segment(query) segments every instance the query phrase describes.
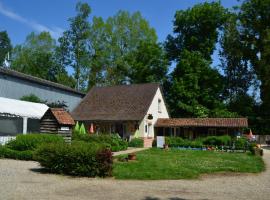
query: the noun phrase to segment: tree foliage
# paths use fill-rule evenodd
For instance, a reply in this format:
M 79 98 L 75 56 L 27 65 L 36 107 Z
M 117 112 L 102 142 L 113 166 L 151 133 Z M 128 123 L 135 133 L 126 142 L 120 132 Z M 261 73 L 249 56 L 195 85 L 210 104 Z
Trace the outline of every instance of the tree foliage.
M 270 0 L 245 0 L 242 4 L 239 11 L 239 19 L 241 28 L 240 30 L 241 42 L 243 43 L 244 49 L 245 59 L 250 62 L 260 82 L 260 97 L 262 101 L 262 108 L 264 115 L 270 116 L 270 77 L 270 38 Z
M 85 75 L 88 69 L 89 65 L 89 57 L 88 40 L 90 32 L 90 23 L 88 22 L 88 18 L 91 12 L 90 6 L 86 3 L 78 2 L 76 6 L 77 15 L 69 19 L 70 25 L 69 29 L 63 33 L 63 36 L 58 40 L 60 44 L 59 48 L 57 49 L 60 60 L 60 63 L 62 66 L 69 65 L 73 68 L 74 72 L 74 77 L 76 81 L 76 89 L 85 89 L 86 81 Z
M 11 42 L 7 32 L 5 31 L 1 31 L 0 34 L 0 66 L 2 65 L 5 59 L 8 52 L 11 52 L 12 48 Z
M 176 61 L 177 63 L 176 67 L 172 73 L 167 87 L 169 91 L 167 97 L 170 107 L 173 116 L 204 117 L 220 115 L 218 113 L 219 111 L 221 115 L 231 115 L 228 111 L 224 110 L 221 95 L 223 93 L 224 85 L 223 78 L 216 69 L 214 69 L 210 66 L 211 62 L 211 56 L 215 48 L 216 43 L 218 40 L 218 29 L 221 29 L 227 17 L 227 12 L 219 3 L 216 2 L 212 3 L 208 3 L 198 4 L 191 8 L 186 10 L 177 11 L 175 15 L 174 26 L 174 36 L 169 35 L 166 42 L 166 48 L 168 56 L 172 61 Z

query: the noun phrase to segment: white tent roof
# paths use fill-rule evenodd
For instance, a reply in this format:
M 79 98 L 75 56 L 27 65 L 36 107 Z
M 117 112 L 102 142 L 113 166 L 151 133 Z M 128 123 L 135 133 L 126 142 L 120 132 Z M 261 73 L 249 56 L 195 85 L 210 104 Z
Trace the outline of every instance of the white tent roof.
M 41 119 L 41 118 L 45 113 L 48 109 L 48 106 L 44 104 L 39 103 L 35 103 L 24 101 L 6 98 L 0 97 L 0 115 L 6 114 L 19 116 L 21 117 L 25 117 L 37 119 Z

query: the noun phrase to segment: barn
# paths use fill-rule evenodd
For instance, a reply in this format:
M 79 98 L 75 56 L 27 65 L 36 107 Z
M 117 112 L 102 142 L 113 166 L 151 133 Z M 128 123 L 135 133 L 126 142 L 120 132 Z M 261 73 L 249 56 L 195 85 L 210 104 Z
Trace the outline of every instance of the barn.
M 39 78 L 25 74 L 12 70 L 8 68 L 0 67 L 0 97 L 4 97 L 7 98 L 20 100 L 24 96 L 32 94 L 49 103 L 60 102 L 65 102 L 68 110 L 73 111 L 75 107 L 79 104 L 81 100 L 85 95 L 85 94 L 72 88 L 56 83 Z

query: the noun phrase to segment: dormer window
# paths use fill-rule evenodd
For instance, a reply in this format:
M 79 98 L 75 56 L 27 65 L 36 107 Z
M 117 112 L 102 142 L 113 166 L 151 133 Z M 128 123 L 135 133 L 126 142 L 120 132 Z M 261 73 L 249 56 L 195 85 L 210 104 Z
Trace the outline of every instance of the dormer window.
M 161 109 L 161 99 L 158 99 L 158 112 L 161 113 L 162 112 Z

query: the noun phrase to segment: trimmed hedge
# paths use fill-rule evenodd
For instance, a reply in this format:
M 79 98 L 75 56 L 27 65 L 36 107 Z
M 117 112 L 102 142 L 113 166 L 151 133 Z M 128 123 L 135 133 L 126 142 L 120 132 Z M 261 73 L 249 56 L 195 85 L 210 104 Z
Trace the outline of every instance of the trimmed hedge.
M 203 144 L 205 145 L 220 146 L 222 145 L 227 146 L 231 144 L 231 137 L 226 135 L 224 136 L 209 136 L 203 139 Z
M 169 145 L 169 147 L 185 147 L 200 148 L 204 145 L 203 144 L 201 140 L 186 140 L 180 137 L 165 137 L 165 143 Z
M 40 145 L 46 143 L 64 142 L 64 141 L 63 137 L 53 134 L 28 134 L 24 135 L 20 134 L 22 135 L 17 135 L 15 140 L 12 140 L 6 144 L 7 147 L 11 149 L 21 151 L 34 150 Z
M 24 151 L 19 151 L 11 149 L 5 146 L 0 146 L 0 158 L 7 158 L 21 160 L 33 160 L 33 151 L 28 150 Z
M 111 150 L 108 149 L 102 145 L 93 142 L 89 143 L 80 141 L 81 142 L 73 142 L 71 145 L 63 143 L 53 144 L 55 143 L 41 145 L 36 151 L 34 155 L 34 159 L 41 163 L 39 164 L 51 172 L 55 173 L 72 175 L 77 176 L 84 176 L 93 177 L 97 176 L 104 177 L 112 175 L 112 166 L 113 162 Z
M 139 148 L 144 147 L 144 143 L 143 139 L 139 138 L 134 138 L 129 142 L 128 146 L 131 147 L 135 147 Z
M 84 134 L 77 134 L 73 135 L 73 140 L 76 141 L 82 141 L 90 143 L 94 142 L 97 143 L 104 145 L 105 145 L 109 148 L 114 152 L 119 151 L 126 150 L 128 146 L 128 142 L 121 139 L 119 135 L 115 134 L 102 134 L 98 135 L 94 134 L 92 135 Z

